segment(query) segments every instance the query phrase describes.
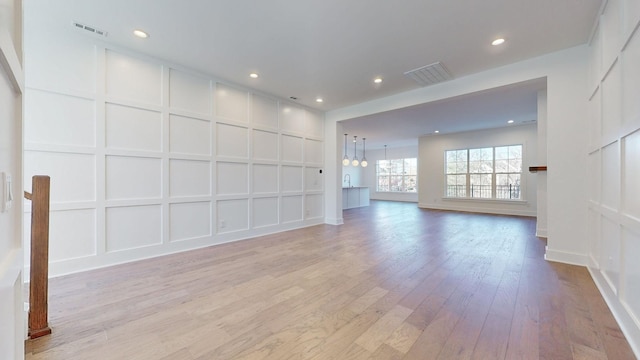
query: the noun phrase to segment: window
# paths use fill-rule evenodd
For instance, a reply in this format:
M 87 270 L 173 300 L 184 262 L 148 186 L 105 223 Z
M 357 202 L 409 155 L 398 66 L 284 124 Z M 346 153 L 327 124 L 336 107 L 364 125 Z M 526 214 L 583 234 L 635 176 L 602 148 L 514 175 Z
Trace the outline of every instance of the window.
M 376 161 L 377 192 L 417 192 L 417 158 L 410 158 L 408 159 L 380 160 Z
M 473 149 L 451 150 L 445 151 L 445 178 L 446 186 L 445 197 L 466 198 L 512 199 L 521 199 L 522 153 L 522 145 L 479 148 Z

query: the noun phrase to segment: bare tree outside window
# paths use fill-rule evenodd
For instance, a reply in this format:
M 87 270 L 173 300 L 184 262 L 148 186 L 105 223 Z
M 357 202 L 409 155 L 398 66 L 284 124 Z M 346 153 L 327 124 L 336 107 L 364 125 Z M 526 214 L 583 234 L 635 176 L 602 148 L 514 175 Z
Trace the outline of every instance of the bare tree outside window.
M 376 162 L 377 192 L 417 192 L 417 158 L 408 158 L 406 159 L 378 160 Z
M 455 198 L 476 198 L 521 200 L 522 159 L 522 145 L 503 146 L 469 149 L 445 150 L 445 196 Z

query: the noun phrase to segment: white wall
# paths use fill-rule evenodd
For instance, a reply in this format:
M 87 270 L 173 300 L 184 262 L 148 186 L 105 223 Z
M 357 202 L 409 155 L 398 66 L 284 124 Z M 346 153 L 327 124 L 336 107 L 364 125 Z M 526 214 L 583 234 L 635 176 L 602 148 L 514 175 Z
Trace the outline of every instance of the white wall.
M 545 143 L 547 164 L 539 162 L 535 165 L 547 165 L 546 182 L 547 247 L 545 257 L 549 260 L 588 266 L 595 280 L 636 353 L 640 355 L 640 264 L 636 260 L 640 247 L 640 196 L 637 185 L 640 181 L 640 102 L 640 36 L 637 31 L 640 20 L 640 3 L 636 0 L 608 0 L 599 21 L 590 46 L 580 46 L 428 87 L 332 111 L 326 114 L 327 122 L 336 122 L 523 81 L 545 77 L 547 81 Z M 341 151 L 337 145 L 332 152 Z M 328 167 L 339 166 L 327 162 Z
M 22 54 L 22 1 L 0 0 L 0 168 L 0 172 L 11 175 L 13 182 L 12 194 L 15 199 L 9 209 L 5 205 L 5 185 L 0 175 L 0 359 L 24 359 L 25 317 L 23 302 L 23 253 L 21 237 L 21 219 L 23 190 L 22 189 L 22 162 L 21 158 L 22 138 L 22 104 L 23 78 L 21 62 Z
M 640 356 L 640 263 L 637 259 L 640 252 L 640 163 L 640 72 L 640 35 L 637 30 L 640 23 L 640 2 L 636 0 L 609 0 L 596 24 L 596 30 L 590 44 L 589 93 L 589 126 L 588 147 L 585 152 L 589 165 L 588 200 L 588 237 L 589 269 L 637 355 Z
M 547 155 L 548 163 L 539 165 L 548 165 L 547 186 L 548 241 L 546 258 L 550 260 L 586 265 L 587 261 L 586 228 L 587 214 L 585 202 L 586 184 L 586 159 L 583 152 L 587 145 L 585 123 L 587 115 L 587 84 L 586 80 L 588 51 L 587 46 L 579 46 L 442 83 L 328 112 L 326 116 L 328 122 L 335 122 L 475 92 L 524 81 L 543 78 L 547 78 Z M 338 167 L 336 163 L 327 163 L 327 167 Z M 332 150 L 334 155 L 341 148 L 337 146 Z
M 538 92 L 537 103 L 537 152 L 536 163 L 529 164 L 532 166 L 543 166 L 548 163 L 547 158 L 547 90 L 542 90 Z M 536 236 L 541 237 L 547 237 L 548 229 L 547 200 L 547 171 L 540 171 L 535 175 L 537 186 L 537 206 Z
M 171 64 L 110 46 L 76 32 L 73 28 L 57 35 L 40 29 L 30 22 L 27 8 L 25 37 L 27 81 L 25 123 L 25 183 L 34 173 L 51 175 L 50 274 L 56 275 L 226 242 L 324 222 L 324 143 L 324 123 L 323 114 Z M 29 221 L 25 221 L 25 238 L 29 237 Z
M 342 212 L 342 184 L 343 180 L 342 173 L 342 162 L 344 147 L 343 129 L 342 124 L 335 122 L 329 122 L 325 121 L 325 138 L 324 157 L 327 163 L 332 164 L 332 166 L 325 166 L 324 172 L 325 174 L 325 193 L 324 197 L 325 207 L 325 222 L 328 224 L 339 225 L 344 223 Z M 343 150 L 336 151 L 337 147 Z
M 528 172 L 528 167 L 537 163 L 537 128 L 535 124 L 529 124 L 478 131 L 459 133 L 422 136 L 419 140 L 419 207 L 437 209 L 530 216 L 536 216 L 537 204 L 537 190 L 536 175 Z M 523 172 L 521 180 L 522 192 L 522 200 L 503 200 L 485 199 L 481 200 L 453 199 L 444 197 L 445 182 L 444 169 L 444 154 L 446 150 L 500 146 L 523 144 Z

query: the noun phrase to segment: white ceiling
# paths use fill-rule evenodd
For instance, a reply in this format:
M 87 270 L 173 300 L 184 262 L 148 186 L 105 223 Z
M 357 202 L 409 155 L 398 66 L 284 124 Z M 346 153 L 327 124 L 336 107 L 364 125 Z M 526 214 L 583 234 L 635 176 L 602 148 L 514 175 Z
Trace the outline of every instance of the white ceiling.
M 602 0 L 466 0 L 452 1 L 430 0 L 325 0 L 321 1 L 289 0 L 55 0 L 25 0 L 25 27 L 39 27 L 43 31 L 81 31 L 72 28 L 71 21 L 77 21 L 107 31 L 106 41 L 197 70 L 225 80 L 284 98 L 295 96 L 300 104 L 326 111 L 418 88 L 418 84 L 402 73 L 440 60 L 456 78 L 587 42 Z M 527 119 L 535 116 L 531 84 L 525 84 L 523 91 L 493 92 L 409 109 L 393 114 L 377 114 L 371 120 L 382 123 L 391 118 L 406 122 L 414 134 L 425 134 L 442 123 L 455 124 L 452 129 L 461 130 L 484 127 L 495 127 L 493 123 L 480 126 L 482 120 L 507 117 Z M 134 37 L 131 31 L 138 28 L 150 33 L 148 40 Z M 491 46 L 490 41 L 502 36 L 508 41 L 500 47 Z M 498 113 L 487 101 L 499 102 L 505 112 Z M 464 113 L 474 113 L 473 121 L 463 124 Z M 435 111 L 440 122 L 421 124 L 421 120 L 435 118 Z M 372 81 L 375 76 L 383 76 L 383 83 L 375 86 Z M 261 78 L 249 79 L 249 72 L 258 72 Z M 319 95 L 325 99 L 321 105 L 314 101 Z M 451 102 L 463 100 L 465 109 Z
M 537 119 L 537 93 L 546 88 L 546 79 L 543 78 L 446 99 L 352 119 L 343 122 L 343 132 L 350 134 L 350 140 L 354 134 L 361 140 L 364 136 L 367 140 L 367 149 L 383 148 L 385 144 L 391 147 L 398 147 L 418 144 L 418 137 L 424 135 L 439 136 L 434 133 L 437 129 L 440 135 L 448 133 L 486 129 L 535 123 Z M 508 120 L 513 120 L 513 124 L 508 124 Z

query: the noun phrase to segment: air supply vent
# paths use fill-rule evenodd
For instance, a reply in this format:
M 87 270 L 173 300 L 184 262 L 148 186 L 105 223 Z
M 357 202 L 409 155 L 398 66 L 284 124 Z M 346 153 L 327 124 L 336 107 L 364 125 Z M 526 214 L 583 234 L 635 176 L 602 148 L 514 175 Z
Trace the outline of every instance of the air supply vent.
M 76 28 L 82 30 L 84 30 L 97 35 L 101 36 L 106 37 L 108 33 L 105 31 L 98 29 L 95 27 L 87 25 L 77 22 L 73 22 L 72 25 Z
M 405 72 L 404 75 L 414 80 L 421 86 L 426 86 L 445 81 L 451 79 L 452 77 L 445 67 L 439 62 L 438 62 L 409 71 Z

